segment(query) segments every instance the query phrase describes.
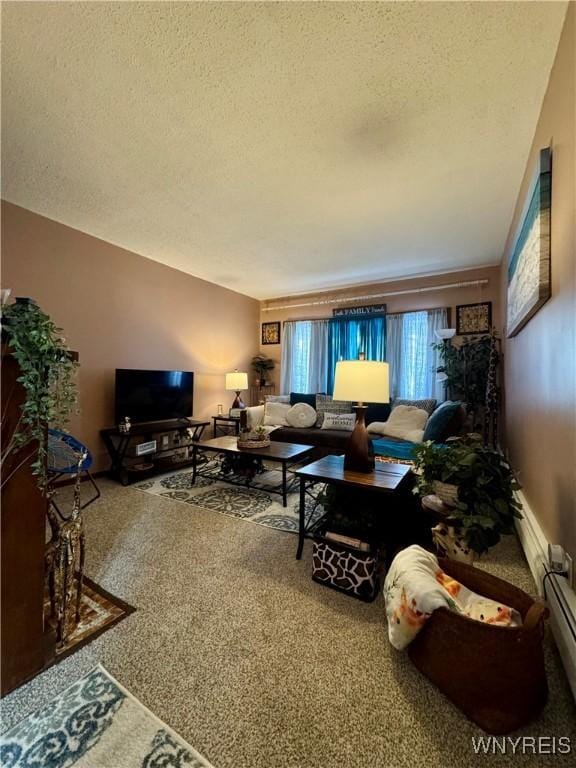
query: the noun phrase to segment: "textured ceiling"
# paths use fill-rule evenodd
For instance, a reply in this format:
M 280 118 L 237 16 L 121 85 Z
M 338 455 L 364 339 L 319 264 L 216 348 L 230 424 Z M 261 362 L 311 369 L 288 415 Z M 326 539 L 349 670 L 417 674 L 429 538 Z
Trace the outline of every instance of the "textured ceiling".
M 158 261 L 257 298 L 499 262 L 562 25 L 566 3 L 454 3 L 325 3 L 3 2 L 3 46 L 3 198 Z

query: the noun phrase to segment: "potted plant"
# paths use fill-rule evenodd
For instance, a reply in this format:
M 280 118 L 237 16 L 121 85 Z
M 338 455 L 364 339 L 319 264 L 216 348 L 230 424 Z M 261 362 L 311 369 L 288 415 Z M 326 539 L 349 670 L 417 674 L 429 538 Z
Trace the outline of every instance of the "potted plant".
M 437 373 L 445 374 L 444 384 L 449 398 L 463 401 L 466 405 L 473 429 L 480 429 L 484 416 L 491 359 L 493 364 L 497 369 L 500 359 L 500 355 L 497 338 L 494 331 L 491 335 L 486 335 L 475 338 L 469 337 L 464 337 L 462 343 L 457 346 L 447 341 L 432 344 L 434 350 L 438 352 L 441 364 L 437 369 Z
M 481 435 L 471 434 L 463 438 L 450 439 L 446 445 L 435 445 L 428 441 L 414 448 L 415 466 L 417 475 L 416 492 L 425 495 L 436 492 L 438 481 L 456 486 L 458 491 L 448 505 L 448 511 L 441 531 L 436 532 L 445 539 L 453 537 L 464 541 L 468 550 L 477 555 L 485 552 L 500 540 L 501 535 L 514 533 L 514 518 L 521 518 L 520 506 L 513 493 L 520 488 L 507 461 L 499 451 L 483 446 Z
M 1 454 L 1 465 L 3 470 L 7 459 L 28 446 L 8 472 L 2 472 L 2 486 L 6 483 L 20 467 L 34 455 L 31 467 L 41 490 L 45 491 L 47 483 L 46 458 L 46 430 L 47 426 L 64 427 L 77 401 L 75 375 L 78 364 L 73 358 L 62 336 L 62 332 L 33 300 L 16 298 L 15 303 L 2 305 L 2 325 L 3 337 L 20 368 L 19 382 L 25 390 L 25 399 L 21 407 L 21 414 L 12 435 L 3 444 Z
M 275 361 L 262 354 L 258 354 L 252 358 L 251 365 L 252 369 L 257 375 L 257 382 L 259 386 L 266 386 L 266 376 L 267 372 L 273 370 L 275 367 Z

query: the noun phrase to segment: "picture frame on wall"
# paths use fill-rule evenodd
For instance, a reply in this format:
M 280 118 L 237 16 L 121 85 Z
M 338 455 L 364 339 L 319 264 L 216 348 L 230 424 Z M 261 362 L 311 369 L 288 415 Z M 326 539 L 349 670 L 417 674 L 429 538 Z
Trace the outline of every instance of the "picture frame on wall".
M 551 296 L 551 200 L 552 160 L 551 147 L 540 150 L 538 165 L 528 190 L 518 229 L 510 253 L 507 276 L 507 312 L 506 325 L 508 338 L 515 337 Z
M 280 344 L 280 322 L 264 322 L 262 325 L 262 345 Z
M 489 334 L 492 326 L 492 302 L 481 302 L 456 306 L 456 335 L 466 335 Z

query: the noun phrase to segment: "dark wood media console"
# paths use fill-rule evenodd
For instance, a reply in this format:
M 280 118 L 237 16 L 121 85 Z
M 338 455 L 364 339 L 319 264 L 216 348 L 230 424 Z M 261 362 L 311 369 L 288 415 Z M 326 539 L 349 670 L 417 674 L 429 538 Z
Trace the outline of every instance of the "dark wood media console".
M 126 486 L 153 475 L 193 465 L 192 447 L 201 437 L 205 427 L 209 426 L 209 422 L 190 419 L 174 419 L 168 421 L 133 424 L 128 432 L 122 432 L 118 427 L 103 429 L 100 433 L 105 444 L 111 461 L 109 475 Z M 144 445 L 153 442 L 157 443 L 155 447 Z

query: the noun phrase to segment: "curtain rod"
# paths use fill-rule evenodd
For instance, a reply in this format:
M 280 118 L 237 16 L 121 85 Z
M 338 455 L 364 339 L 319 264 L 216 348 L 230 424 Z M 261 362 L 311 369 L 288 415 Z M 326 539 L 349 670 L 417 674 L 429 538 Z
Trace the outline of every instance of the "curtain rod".
M 488 284 L 489 280 L 487 278 L 483 279 L 418 288 L 384 292 L 383 293 L 319 300 L 293 304 L 279 305 L 271 307 L 263 307 L 261 311 L 275 311 L 285 309 L 290 309 L 302 307 L 333 304 L 338 304 L 346 302 L 370 300 L 392 296 L 443 290 L 448 289 L 480 286 Z
M 397 315 L 408 314 L 416 312 L 423 312 L 446 311 L 449 319 L 451 307 L 441 306 L 436 306 L 409 310 L 404 310 L 389 312 L 386 313 L 386 319 Z M 302 317 L 288 318 L 282 321 L 283 323 L 304 322 L 313 322 L 328 321 L 332 319 L 332 316 L 327 316 L 323 317 Z M 347 317 L 368 318 L 372 316 L 370 314 L 356 316 L 352 315 Z

